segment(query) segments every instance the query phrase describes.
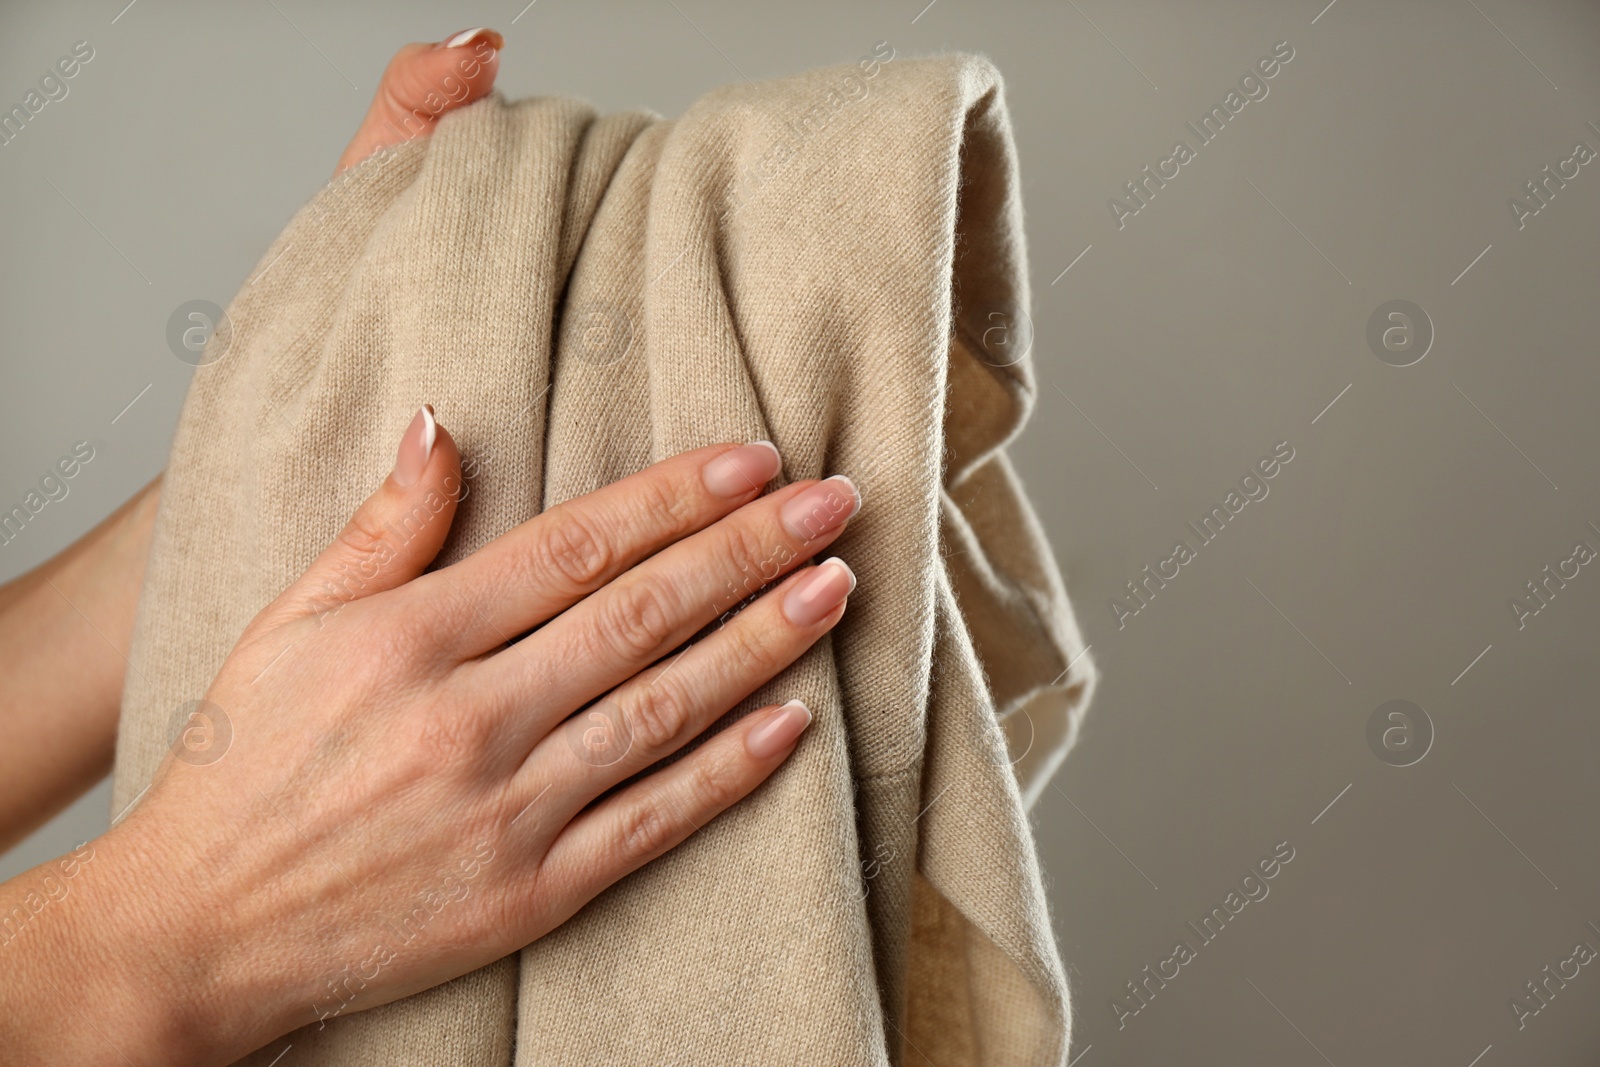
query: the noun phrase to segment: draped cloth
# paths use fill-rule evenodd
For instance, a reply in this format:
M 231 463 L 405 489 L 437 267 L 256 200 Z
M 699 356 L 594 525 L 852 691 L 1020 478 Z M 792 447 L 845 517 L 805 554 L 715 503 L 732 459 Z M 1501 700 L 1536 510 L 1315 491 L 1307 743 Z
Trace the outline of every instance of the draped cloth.
M 431 402 L 466 457 L 466 493 L 440 561 L 452 563 L 540 511 L 695 446 L 771 438 L 784 458 L 779 483 L 843 472 L 860 487 L 864 508 L 833 548 L 861 579 L 839 628 L 732 714 L 799 696 L 817 716 L 792 757 L 753 795 L 518 954 L 403 1001 L 309 1025 L 246 1060 L 264 1065 L 290 1040 L 294 1065 L 817 1064 L 1062 1064 L 1070 1006 L 1026 811 L 1070 744 L 1095 678 L 1050 551 L 1004 450 L 1032 407 L 1031 330 L 1018 172 L 1000 74 L 982 57 L 898 58 L 885 48 L 855 64 L 711 92 L 673 122 L 645 112 L 601 115 L 575 100 L 487 98 L 443 117 L 432 136 L 384 151 L 323 188 L 292 220 L 234 299 L 194 378 L 172 449 L 133 646 L 117 747 L 114 811 L 136 799 L 173 742 L 174 711 L 201 696 L 249 619 L 304 570 L 390 469 L 395 444 L 420 403 Z

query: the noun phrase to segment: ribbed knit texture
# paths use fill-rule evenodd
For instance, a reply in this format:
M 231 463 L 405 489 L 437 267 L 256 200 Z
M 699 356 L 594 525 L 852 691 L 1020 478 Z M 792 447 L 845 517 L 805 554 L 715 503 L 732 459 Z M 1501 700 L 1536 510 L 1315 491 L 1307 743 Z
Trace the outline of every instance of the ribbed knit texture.
M 785 458 L 780 482 L 844 472 L 858 483 L 865 507 L 833 549 L 861 578 L 838 630 L 737 710 L 799 696 L 817 715 L 791 759 L 752 796 L 521 953 L 431 991 L 291 1034 L 293 1065 L 446 1065 L 1057 1064 L 1065 1060 L 1070 1013 L 1025 806 L 1068 747 L 1094 678 L 1052 557 L 1003 450 L 1033 403 L 1025 251 L 1016 160 L 998 72 L 979 57 L 887 58 L 711 92 L 674 123 L 644 113 L 600 117 L 573 100 L 488 98 L 443 118 L 434 134 L 362 164 L 324 189 L 292 221 L 231 305 L 232 345 L 194 377 L 168 468 L 126 689 L 116 763 L 116 809 L 144 789 L 169 746 L 173 709 L 202 695 L 246 623 L 309 564 L 389 470 L 398 438 L 420 403 L 432 402 L 469 461 L 468 489 L 440 562 L 456 561 L 532 515 L 690 447 L 770 437 Z M 282 1041 L 246 1061 L 268 1064 Z

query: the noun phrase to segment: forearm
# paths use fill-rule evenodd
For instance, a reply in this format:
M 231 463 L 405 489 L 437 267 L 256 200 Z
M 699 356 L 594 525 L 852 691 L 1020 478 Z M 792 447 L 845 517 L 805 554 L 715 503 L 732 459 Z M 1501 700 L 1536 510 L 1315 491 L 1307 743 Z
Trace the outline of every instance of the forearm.
M 62 553 L 0 588 L 0 664 L 5 680 L 0 687 L 0 852 L 11 846 L 77 797 L 110 769 L 121 693 L 137 601 L 149 548 L 160 483 L 159 477 Z
M 0 1045 L 7 1063 L 91 1065 L 218 1062 L 201 1049 L 210 1030 L 202 1017 L 214 991 L 177 970 L 188 952 L 183 927 L 201 923 L 182 898 L 160 891 L 163 859 L 137 837 L 113 832 L 0 885 L 0 966 L 7 979 L 0 983 Z

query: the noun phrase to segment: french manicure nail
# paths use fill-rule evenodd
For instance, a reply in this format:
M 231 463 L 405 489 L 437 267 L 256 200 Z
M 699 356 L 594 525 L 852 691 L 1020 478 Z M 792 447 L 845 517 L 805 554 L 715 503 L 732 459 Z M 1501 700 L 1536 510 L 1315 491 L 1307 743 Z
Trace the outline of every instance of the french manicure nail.
M 781 470 L 781 459 L 777 449 L 771 442 L 763 440 L 747 444 L 723 453 L 707 463 L 703 469 L 703 481 L 709 491 L 718 497 L 733 498 L 763 488 Z
M 392 476 L 397 485 L 408 488 L 416 484 L 426 467 L 437 437 L 437 425 L 431 405 L 423 405 L 412 420 L 400 443 Z
M 836 609 L 856 588 L 856 579 L 850 567 L 841 559 L 832 556 L 801 577 L 785 595 L 782 606 L 783 614 L 795 625 L 804 627 L 814 625 Z
M 809 488 L 786 502 L 780 510 L 781 521 L 792 535 L 803 540 L 815 539 L 839 527 L 860 508 L 860 495 L 853 482 L 847 476 L 835 475 Z
M 779 754 L 793 744 L 812 721 L 812 714 L 802 701 L 791 700 L 769 714 L 769 719 L 748 733 L 746 743 L 748 752 L 758 759 L 767 759 Z
M 447 38 L 443 43 L 443 47 L 448 48 L 464 47 L 481 38 L 485 39 L 496 51 L 502 50 L 504 42 L 502 35 L 491 29 L 481 27 L 473 29 L 462 31 Z

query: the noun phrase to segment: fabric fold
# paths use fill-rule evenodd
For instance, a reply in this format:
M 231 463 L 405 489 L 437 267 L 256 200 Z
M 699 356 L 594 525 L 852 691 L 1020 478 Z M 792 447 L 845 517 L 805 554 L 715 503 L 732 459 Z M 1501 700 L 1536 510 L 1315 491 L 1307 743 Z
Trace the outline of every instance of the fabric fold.
M 1051 552 L 1004 450 L 1032 408 L 1031 328 L 1019 180 L 1000 74 L 982 57 L 900 58 L 883 45 L 859 63 L 713 91 L 673 122 L 640 112 L 602 117 L 573 100 L 489 98 L 443 117 L 432 137 L 387 151 L 327 186 L 291 222 L 230 306 L 231 345 L 197 372 L 174 442 L 133 648 L 116 761 L 116 810 L 144 789 L 169 746 L 171 710 L 201 695 L 248 619 L 305 568 L 387 470 L 393 443 L 419 403 L 432 403 L 462 449 L 467 490 L 440 562 L 454 562 L 529 517 L 678 452 L 716 442 L 771 438 L 785 457 L 781 482 L 845 473 L 860 487 L 865 507 L 831 551 L 852 563 L 861 583 L 838 630 L 730 714 L 799 696 L 817 716 L 793 758 L 752 796 L 520 954 L 416 997 L 309 1026 L 292 1036 L 297 1064 L 1064 1064 L 1071 1012 L 1026 811 L 1070 745 L 1095 679 Z

